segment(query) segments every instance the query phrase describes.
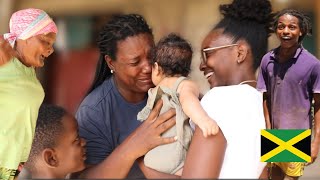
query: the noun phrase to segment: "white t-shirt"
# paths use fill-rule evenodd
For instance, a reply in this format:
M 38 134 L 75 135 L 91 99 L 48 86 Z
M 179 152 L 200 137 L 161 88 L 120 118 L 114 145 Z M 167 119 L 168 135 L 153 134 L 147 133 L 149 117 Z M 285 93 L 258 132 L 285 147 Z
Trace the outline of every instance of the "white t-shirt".
M 245 85 L 239 85 L 216 87 L 212 89 L 202 98 L 201 103 L 202 106 L 209 116 L 216 121 L 223 133 L 227 141 L 227 146 L 223 163 L 219 178 L 258 178 L 266 164 L 267 163 L 260 162 L 260 130 L 265 128 L 265 121 L 263 111 L 263 101 L 262 94 L 252 87 L 244 84 Z

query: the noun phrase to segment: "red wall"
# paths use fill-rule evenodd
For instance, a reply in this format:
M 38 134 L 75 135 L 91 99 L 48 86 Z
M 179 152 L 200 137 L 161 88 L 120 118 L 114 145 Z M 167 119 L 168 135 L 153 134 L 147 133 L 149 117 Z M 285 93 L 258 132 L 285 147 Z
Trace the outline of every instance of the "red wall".
M 93 48 L 89 49 L 65 52 L 55 56 L 50 61 L 50 65 L 48 65 L 46 80 L 46 97 L 45 102 L 59 105 L 65 108 L 70 112 L 74 114 L 85 95 L 93 80 L 95 74 L 95 70 L 96 66 L 99 56 L 98 50 Z

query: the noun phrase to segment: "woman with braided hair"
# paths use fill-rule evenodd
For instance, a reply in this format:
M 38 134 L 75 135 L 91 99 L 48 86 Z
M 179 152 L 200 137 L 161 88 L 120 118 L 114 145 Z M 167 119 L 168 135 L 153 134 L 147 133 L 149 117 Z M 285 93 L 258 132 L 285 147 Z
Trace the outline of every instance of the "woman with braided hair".
M 83 177 L 96 178 L 118 178 L 123 177 L 120 172 L 127 171 L 127 166 L 130 169 L 132 161 L 121 166 L 121 168 L 114 163 L 109 166 L 111 153 L 115 151 L 116 147 L 122 143 L 127 136 L 141 124 L 137 119 L 137 114 L 146 105 L 147 99 L 147 92 L 153 85 L 151 79 L 151 67 L 149 59 L 149 54 L 151 49 L 154 45 L 154 41 L 152 31 L 142 16 L 135 14 L 114 16 L 102 29 L 98 38 L 98 46 L 100 50 L 100 58 L 98 63 L 94 82 L 87 95 L 77 110 L 76 116 L 79 126 L 79 133 L 87 142 L 87 149 L 86 153 L 87 157 L 86 163 L 89 168 L 81 174 Z M 144 178 L 138 166 L 134 164 L 127 178 Z M 157 141 L 161 140 L 158 145 L 165 143 L 173 142 L 173 138 L 160 138 L 160 132 Z M 138 142 L 134 148 L 139 148 Z M 132 146 L 128 151 L 134 151 Z M 118 163 L 121 160 L 117 157 Z M 112 166 L 116 169 L 112 171 Z
M 265 122 L 263 116 L 262 95 L 255 90 L 255 78 L 254 74 L 256 66 L 267 48 L 268 29 L 271 6 L 268 0 L 234 0 L 233 4 L 221 5 L 221 11 L 225 17 L 212 30 L 206 37 L 202 44 L 203 61 L 200 66 L 212 89 L 203 97 L 201 104 L 210 117 L 216 120 L 219 127 L 218 135 L 205 138 L 200 128 L 196 126 L 194 134 L 182 174 L 182 178 L 258 178 L 266 164 L 260 162 L 260 153 L 259 149 L 260 129 L 265 129 Z M 85 178 L 124 178 L 136 159 L 158 145 L 173 142 L 173 138 L 161 138 L 161 133 L 174 125 L 174 110 L 170 110 L 156 118 L 161 108 L 161 101 L 156 105 L 148 119 L 141 126 L 135 118 L 138 112 L 146 105 L 147 93 L 148 89 L 153 86 L 151 82 L 151 66 L 149 62 L 149 51 L 154 44 L 151 31 L 147 24 L 141 16 L 132 14 L 117 16 L 107 23 L 101 32 L 98 42 L 101 55 L 94 84 L 86 98 L 82 102 L 76 115 L 79 123 L 79 133 L 87 142 L 87 167 L 79 176 Z M 134 173 L 129 174 L 128 178 L 141 177 L 134 166 Z M 159 173 L 151 171 L 151 174 L 145 173 L 148 178 Z M 140 165 L 143 170 L 148 169 Z
M 86 163 L 86 169 L 80 172 L 72 174 L 72 177 L 91 178 L 108 178 L 143 177 L 138 168 L 134 163 L 136 159 L 142 156 L 147 152 L 157 146 L 174 142 L 175 138 L 171 137 L 163 138 L 161 134 L 172 127 L 175 123 L 175 111 L 172 109 L 165 113 L 158 115 L 162 106 L 162 101 L 159 101 L 154 107 L 147 119 L 140 126 L 140 121 L 136 120 L 137 114 L 146 104 L 148 89 L 154 85 L 151 82 L 151 67 L 149 63 L 149 51 L 154 44 L 151 30 L 142 16 L 135 14 L 114 16 L 113 19 L 107 23 L 101 32 L 98 40 L 98 44 L 101 52 L 96 74 L 95 80 L 87 96 L 83 101 L 78 110 L 77 115 L 80 136 L 87 140 Z M 10 62 L 9 58 L 12 56 L 12 49 L 8 48 L 8 41 L 3 41 L 0 47 L 0 70 L 7 67 Z M 19 178 L 26 178 L 31 177 L 29 172 L 24 168 Z M 59 157 L 55 157 L 49 160 L 56 165 L 59 165 Z M 3 89 L 1 85 L 0 92 L 0 97 Z M 0 158 L 5 158 L 6 156 L 1 154 Z M 1 147 L 4 147 L 1 140 Z M 14 174 L 9 171 L 9 175 Z M 133 170 L 129 173 L 132 166 Z

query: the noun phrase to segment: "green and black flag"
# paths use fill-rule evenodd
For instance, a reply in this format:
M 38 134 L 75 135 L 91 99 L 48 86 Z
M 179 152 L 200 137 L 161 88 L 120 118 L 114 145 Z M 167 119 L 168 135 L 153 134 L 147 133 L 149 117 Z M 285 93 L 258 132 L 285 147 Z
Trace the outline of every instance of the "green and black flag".
M 264 162 L 310 162 L 311 160 L 311 129 L 289 129 L 283 130 L 269 129 L 267 130 L 261 130 L 261 161 Z

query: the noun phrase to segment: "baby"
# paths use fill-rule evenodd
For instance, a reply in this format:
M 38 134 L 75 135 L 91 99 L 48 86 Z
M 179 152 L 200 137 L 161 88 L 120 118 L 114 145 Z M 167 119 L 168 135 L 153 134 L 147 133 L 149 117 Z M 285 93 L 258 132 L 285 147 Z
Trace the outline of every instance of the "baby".
M 215 121 L 209 117 L 205 111 L 203 110 L 199 101 L 199 90 L 196 84 L 186 78 L 190 71 L 192 56 L 192 51 L 191 46 L 187 41 L 175 34 L 169 34 L 169 35 L 161 39 L 152 51 L 151 63 L 152 65 L 152 80 L 156 87 L 149 90 L 147 95 L 149 95 L 147 105 L 142 111 L 138 113 L 138 120 L 144 121 L 148 116 L 154 105 L 159 99 L 163 99 L 163 105 L 160 114 L 172 108 L 176 108 L 176 125 L 161 135 L 165 137 L 177 136 L 177 141 L 171 144 L 160 146 L 148 152 L 143 159 L 146 166 L 161 172 L 179 175 L 182 171 L 182 169 L 188 148 L 191 140 L 192 134 L 188 119 L 190 118 L 195 124 L 201 128 L 204 136 L 215 135 L 218 131 L 218 127 Z

